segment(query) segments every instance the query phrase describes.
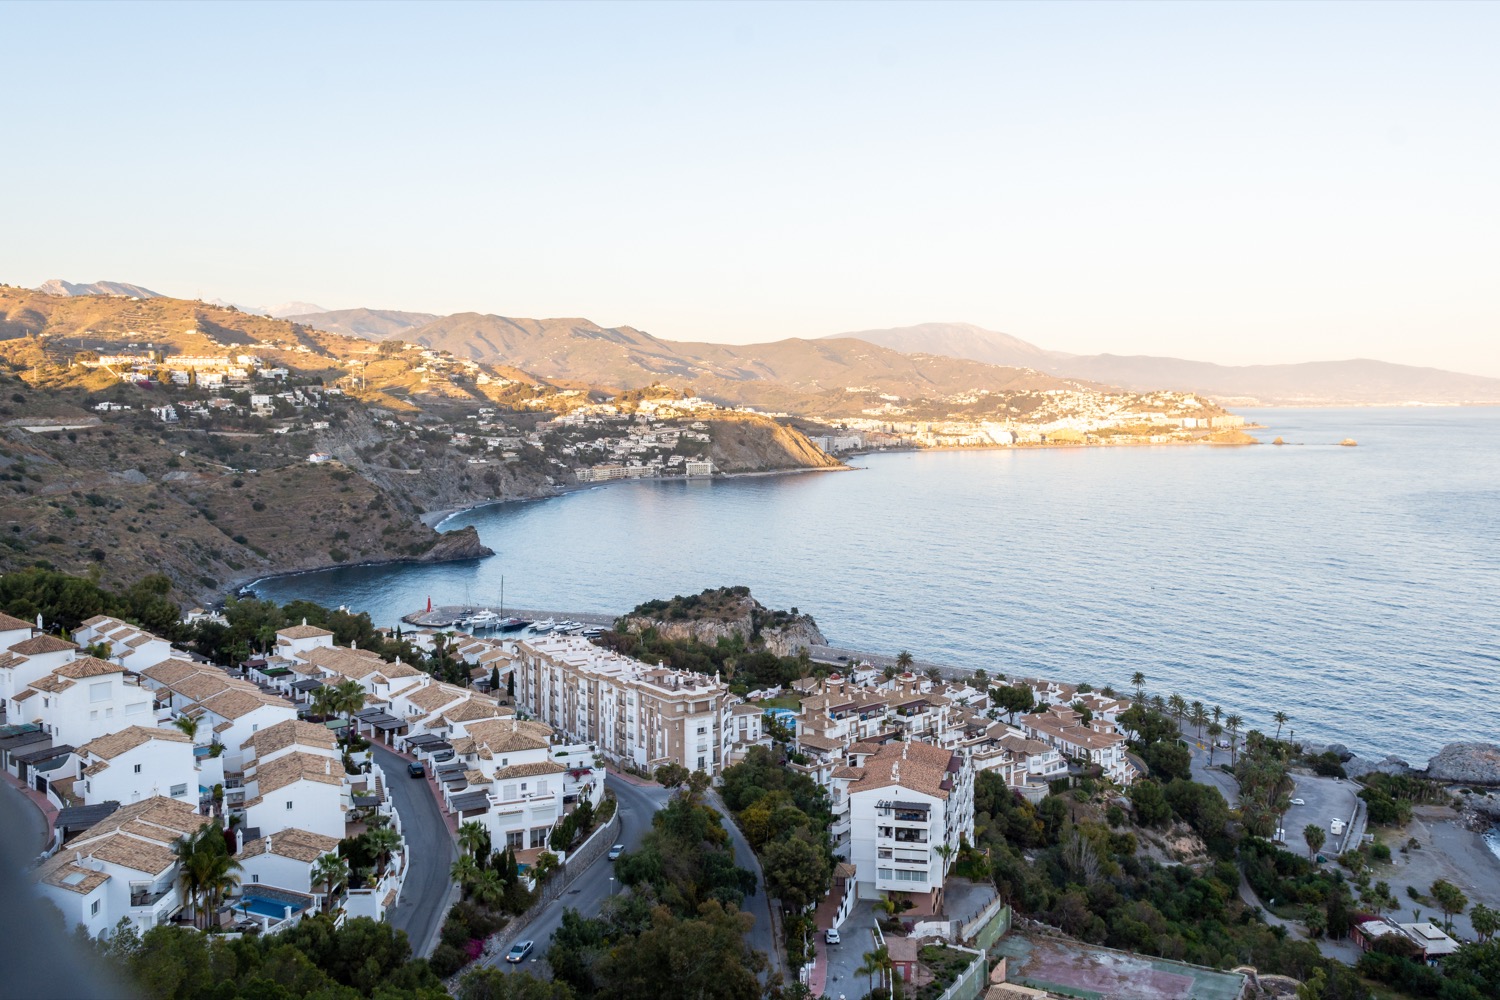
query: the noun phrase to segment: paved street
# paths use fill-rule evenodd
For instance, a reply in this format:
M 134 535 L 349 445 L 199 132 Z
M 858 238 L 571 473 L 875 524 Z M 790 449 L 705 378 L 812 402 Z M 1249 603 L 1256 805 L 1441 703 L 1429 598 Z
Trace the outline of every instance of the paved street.
M 414 956 L 430 955 L 451 894 L 450 868 L 457 855 L 457 849 L 449 827 L 426 780 L 410 779 L 406 773 L 407 760 L 377 745 L 374 749 L 375 758 L 386 775 L 387 790 L 400 814 L 411 860 L 400 901 L 388 917 L 392 926 L 408 933 Z
M 613 877 L 613 864 L 602 854 L 562 895 L 548 905 L 515 940 L 532 939 L 535 943 L 529 961 L 516 965 L 505 963 L 502 953 L 482 958 L 479 963 L 497 966 L 508 972 L 524 969 L 541 976 L 551 976 L 544 957 L 567 909 L 573 909 L 588 917 L 598 916 L 605 899 L 619 888 Z M 630 850 L 638 849 L 651 826 L 652 816 L 670 799 L 667 790 L 655 785 L 637 785 L 611 772 L 606 778 L 606 786 L 615 796 L 620 822 L 615 838 Z
M 855 972 L 864 962 L 864 954 L 876 948 L 878 943 L 874 933 L 875 917 L 872 900 L 861 900 L 855 903 L 841 930 L 841 943 L 834 945 L 825 945 L 819 952 L 826 956 L 826 973 L 823 996 L 831 998 L 864 996 L 870 988 L 872 980 Z
M 781 956 L 770 911 L 770 901 L 765 889 L 763 873 L 752 848 L 730 816 L 729 811 L 716 792 L 710 791 L 708 800 L 724 817 L 724 824 L 729 833 L 734 850 L 736 864 L 755 873 L 758 890 L 755 895 L 747 898 L 744 903 L 745 908 L 756 920 L 748 936 L 752 947 L 765 953 L 770 964 L 770 973 L 784 972 L 784 963 Z

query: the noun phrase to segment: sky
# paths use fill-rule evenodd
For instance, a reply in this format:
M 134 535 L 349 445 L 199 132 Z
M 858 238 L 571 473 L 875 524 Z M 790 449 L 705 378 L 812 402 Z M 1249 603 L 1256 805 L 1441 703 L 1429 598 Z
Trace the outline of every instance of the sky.
M 673 339 L 747 343 L 935 321 L 968 322 L 1070 353 L 1159 354 L 1236 364 L 1370 357 L 1500 377 L 1500 4 L 1053 4 L 133 4 L 0 4 L 0 36 L 10 36 L 0 77 L 11 115 L 0 171 L 0 282 L 33 286 L 47 279 L 129 281 L 180 297 L 545 317 L 580 316 Z

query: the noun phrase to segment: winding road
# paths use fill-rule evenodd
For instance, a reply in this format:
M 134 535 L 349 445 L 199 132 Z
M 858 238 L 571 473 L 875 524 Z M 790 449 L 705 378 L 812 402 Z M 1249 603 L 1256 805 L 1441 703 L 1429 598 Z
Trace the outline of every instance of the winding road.
M 613 864 L 602 854 L 560 897 L 548 904 L 514 940 L 531 940 L 535 944 L 527 961 L 517 964 L 505 963 L 503 953 L 481 958 L 480 964 L 499 967 L 509 972 L 525 970 L 537 975 L 551 977 L 545 957 L 566 910 L 575 910 L 587 917 L 597 916 L 608 896 L 620 889 L 613 877 Z M 639 849 L 657 811 L 667 805 L 671 792 L 659 786 L 637 784 L 612 773 L 606 779 L 608 789 L 614 794 L 620 821 L 616 841 L 631 851 Z M 747 938 L 752 947 L 767 953 L 773 972 L 781 968 L 768 901 L 764 891 L 760 868 L 751 848 L 715 794 L 709 800 L 725 817 L 724 824 L 731 837 L 737 864 L 754 872 L 760 889 L 745 901 L 745 908 L 756 920 Z
M 452 834 L 427 781 L 407 778 L 407 759 L 376 745 L 373 749 L 376 760 L 385 772 L 387 791 L 400 815 L 407 843 L 410 865 L 398 904 L 391 910 L 387 918 L 392 926 L 407 933 L 414 956 L 428 957 L 435 946 L 439 929 L 454 892 L 449 872 L 452 864 L 457 858 L 457 848 Z

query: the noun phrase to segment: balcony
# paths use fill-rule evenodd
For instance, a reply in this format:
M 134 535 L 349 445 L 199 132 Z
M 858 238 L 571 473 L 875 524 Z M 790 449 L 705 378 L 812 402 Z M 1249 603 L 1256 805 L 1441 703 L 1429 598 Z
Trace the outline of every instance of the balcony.
M 160 885 L 156 885 L 149 883 L 130 883 L 130 907 L 135 908 L 144 908 L 151 907 L 171 893 L 174 887 L 173 882 Z

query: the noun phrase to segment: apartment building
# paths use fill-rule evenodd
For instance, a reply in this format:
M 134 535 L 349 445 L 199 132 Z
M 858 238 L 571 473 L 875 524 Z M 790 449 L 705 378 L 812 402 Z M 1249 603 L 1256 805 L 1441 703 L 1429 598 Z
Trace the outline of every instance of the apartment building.
M 851 763 L 838 768 L 833 775 L 834 832 L 841 840 L 835 851 L 846 855 L 856 871 L 854 880 L 859 898 L 876 898 L 885 891 L 928 896 L 935 913 L 941 911 L 943 886 L 952 860 L 964 838 L 972 842 L 974 830 L 974 770 L 966 755 L 924 743 L 894 742 L 875 747 L 864 743 L 851 749 Z
M 728 711 L 726 686 L 718 678 L 649 665 L 601 648 L 576 636 L 546 636 L 517 643 L 516 700 L 518 709 L 542 721 L 572 741 L 591 744 L 607 757 L 645 770 L 671 763 L 717 775 L 724 765 Z
M 108 649 L 108 658 L 133 671 L 137 672 L 168 659 L 174 651 L 169 641 L 113 617 L 100 615 L 86 620 L 73 633 L 73 638 L 80 646 L 89 647 L 102 644 Z
M 129 804 L 157 797 L 166 797 L 196 808 L 200 800 L 199 772 L 196 766 L 191 739 L 177 729 L 148 726 L 131 726 L 120 731 L 89 741 L 75 751 L 73 794 L 88 805 L 116 802 Z
M 1136 771 L 1125 755 L 1126 738 L 1116 730 L 1114 724 L 1098 717 L 1085 725 L 1079 712 L 1065 705 L 1053 705 L 1044 712 L 1022 716 L 1020 721 L 1028 736 L 1054 747 L 1066 757 L 1083 764 L 1093 764 L 1100 768 L 1104 777 L 1121 785 L 1128 785 L 1136 778 Z

